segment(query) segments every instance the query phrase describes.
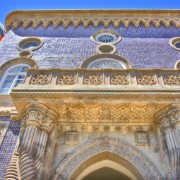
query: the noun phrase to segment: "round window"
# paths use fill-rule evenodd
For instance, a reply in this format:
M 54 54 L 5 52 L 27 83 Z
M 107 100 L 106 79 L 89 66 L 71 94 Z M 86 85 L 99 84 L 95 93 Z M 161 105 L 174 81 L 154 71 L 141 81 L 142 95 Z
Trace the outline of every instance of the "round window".
M 100 42 L 101 43 L 111 43 L 115 42 L 117 38 L 116 37 L 115 35 L 108 33 L 103 33 L 96 36 L 96 41 Z
M 121 39 L 121 37 L 118 33 L 111 30 L 101 30 L 96 32 L 89 38 L 92 40 L 92 41 L 98 44 L 114 44 L 118 43 Z
M 178 50 L 180 50 L 180 37 L 174 37 L 176 38 L 172 38 L 169 42 L 170 46 Z
M 22 51 L 26 50 L 27 51 L 31 50 L 32 51 L 33 51 L 39 48 L 43 45 L 43 41 L 39 38 L 33 37 L 31 38 L 26 38 L 20 41 L 18 44 L 17 48 Z

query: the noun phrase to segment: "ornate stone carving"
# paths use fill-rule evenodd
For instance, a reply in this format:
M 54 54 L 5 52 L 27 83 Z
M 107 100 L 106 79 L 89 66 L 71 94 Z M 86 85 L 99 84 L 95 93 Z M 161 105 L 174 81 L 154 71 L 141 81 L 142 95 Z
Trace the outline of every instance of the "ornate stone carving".
M 180 75 L 170 74 L 164 77 L 164 83 L 167 85 L 180 85 Z
M 136 167 L 138 171 L 142 174 L 143 178 L 148 180 L 151 179 L 156 180 L 160 180 L 162 177 L 159 171 L 155 166 L 150 159 L 137 149 L 137 148 L 130 145 L 123 140 L 119 140 L 111 138 L 103 137 L 102 138 L 94 139 L 83 145 L 77 148 L 72 154 L 68 155 L 58 167 L 55 172 L 53 178 L 53 180 L 55 180 L 61 177 L 61 179 L 73 179 L 72 175 L 76 169 L 78 167 L 85 161 L 89 158 L 103 152 L 111 152 L 123 158 L 124 158 Z
M 6 175 L 5 179 L 13 178 L 14 179 L 40 179 L 41 174 L 40 172 L 43 165 L 46 147 L 48 140 L 48 138 L 49 134 L 53 127 L 57 116 L 55 112 L 47 108 L 45 105 L 41 104 L 30 104 L 21 112 L 22 122 L 23 128 L 22 126 L 20 137 L 19 139 L 20 141 L 14 154 L 11 162 L 7 171 L 7 175 Z
M 150 140 L 149 135 L 147 131 L 137 131 L 134 133 L 136 145 L 141 146 L 150 145 Z
M 0 148 L 1 146 L 1 145 L 7 130 L 9 125 L 9 122 L 7 121 L 0 121 Z
M 20 26 L 27 28 L 30 24 L 33 28 L 37 28 L 41 24 L 45 29 L 51 24 L 56 28 L 61 24 L 65 28 L 72 24 L 74 28 L 82 24 L 85 28 L 92 23 L 96 28 L 99 24 L 103 24 L 105 27 L 109 27 L 110 24 L 117 28 L 121 25 L 127 27 L 132 24 L 136 27 L 143 25 L 148 28 L 152 23 L 155 27 L 159 27 L 163 25 L 169 28 L 172 23 L 177 27 L 179 27 L 179 16 L 177 16 L 178 12 L 177 11 L 163 10 L 159 11 L 159 10 L 154 11 L 150 10 L 145 11 L 141 10 L 136 11 L 118 10 L 112 11 L 114 10 L 106 10 L 106 15 L 104 18 L 104 11 L 95 10 L 91 10 L 81 11 L 71 10 L 71 17 L 68 10 L 60 11 L 40 11 L 36 12 L 30 11 L 12 13 L 8 15 L 6 22 L 6 27 L 8 31 L 11 27 L 16 28 Z
M 143 85 L 153 85 L 157 84 L 157 80 L 156 75 L 142 74 L 144 75 L 142 75 L 138 77 L 137 76 L 137 80 L 138 84 Z
M 112 74 L 110 82 L 112 85 L 128 85 L 129 83 L 129 79 L 126 75 L 118 74 Z
M 70 145 L 74 145 L 78 143 L 78 132 L 76 131 L 67 131 L 65 134 L 65 144 Z
M 50 83 L 51 77 L 50 75 L 46 74 L 36 74 L 38 75 L 34 75 L 34 76 L 31 80 L 31 84 L 36 85 L 45 85 Z
M 160 125 L 162 132 L 165 134 L 166 146 L 167 149 L 165 151 L 167 154 L 169 158 L 169 161 L 171 169 L 171 174 L 173 175 L 173 179 L 180 179 L 180 162 L 179 158 L 180 156 L 179 145 L 180 133 L 179 135 L 180 127 L 180 104 L 173 104 L 171 105 L 170 105 L 164 109 L 158 112 L 155 117 L 156 118 L 156 122 Z
M 147 104 L 120 104 L 116 103 L 112 104 L 94 103 L 83 104 L 75 103 L 66 103 L 62 104 L 57 104 L 56 107 L 58 113 L 60 117 L 59 121 L 66 122 L 123 122 L 147 122 L 151 121 L 152 122 L 155 112 L 157 112 L 157 108 L 155 105 Z
M 69 73 L 64 73 L 66 74 L 61 74 L 59 78 L 58 79 L 57 84 L 62 85 L 74 85 L 76 82 L 77 78 L 75 74 Z
M 88 74 L 85 76 L 83 81 L 85 85 L 101 85 L 103 82 L 103 75 L 96 73 L 91 73 L 93 74 Z

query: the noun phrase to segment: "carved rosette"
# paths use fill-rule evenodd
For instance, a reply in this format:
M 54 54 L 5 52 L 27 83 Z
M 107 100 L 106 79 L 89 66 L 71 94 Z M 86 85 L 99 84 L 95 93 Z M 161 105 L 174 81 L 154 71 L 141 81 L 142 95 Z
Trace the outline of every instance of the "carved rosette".
M 144 74 L 142 75 L 138 77 L 137 76 L 137 80 L 138 84 L 143 85 L 156 85 L 157 84 L 157 80 L 156 75 Z
M 101 85 L 103 82 L 103 75 L 98 73 L 91 73 L 93 74 L 88 74 L 84 77 L 84 81 L 83 81 L 85 85 Z
M 61 74 L 57 81 L 57 84 L 60 85 L 72 85 L 76 84 L 77 78 L 77 76 L 73 73 L 64 73 L 66 74 Z
M 129 80 L 128 76 L 120 74 L 113 74 L 111 77 L 110 83 L 113 85 L 128 85 L 129 84 Z
M 34 75 L 30 82 L 31 84 L 36 85 L 44 85 L 49 84 L 51 79 L 51 75 L 45 74 L 41 73 L 43 74 L 38 74 Z
M 164 83 L 167 85 L 180 85 L 180 75 L 170 74 L 164 77 Z

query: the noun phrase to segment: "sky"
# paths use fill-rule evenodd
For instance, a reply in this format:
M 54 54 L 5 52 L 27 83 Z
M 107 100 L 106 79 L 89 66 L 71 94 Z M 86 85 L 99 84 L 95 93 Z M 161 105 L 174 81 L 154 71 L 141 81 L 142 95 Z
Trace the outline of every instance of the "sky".
M 23 10 L 34 9 L 32 10 L 39 9 L 180 9 L 180 0 L 0 0 L 0 21 L 3 25 L 4 24 L 5 18 L 8 13 L 14 10 Z

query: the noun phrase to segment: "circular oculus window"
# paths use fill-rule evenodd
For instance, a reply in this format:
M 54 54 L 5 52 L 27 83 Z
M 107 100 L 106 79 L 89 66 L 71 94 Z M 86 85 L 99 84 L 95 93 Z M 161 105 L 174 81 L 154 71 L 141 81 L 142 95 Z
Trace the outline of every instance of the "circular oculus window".
M 180 50 L 180 37 L 174 37 L 176 38 L 172 38 L 169 42 L 170 46 L 178 50 Z
M 26 38 L 20 41 L 18 44 L 17 48 L 22 51 L 33 51 L 41 47 L 43 44 L 44 43 L 42 39 L 34 37 L 29 37 L 31 38 Z
M 101 30 L 96 32 L 89 38 L 92 40 L 92 41 L 98 44 L 114 44 L 118 43 L 121 39 L 121 37 L 118 33 L 111 30 Z
M 116 47 L 113 45 L 98 45 L 96 49 L 97 53 L 102 54 L 114 54 L 116 51 Z

